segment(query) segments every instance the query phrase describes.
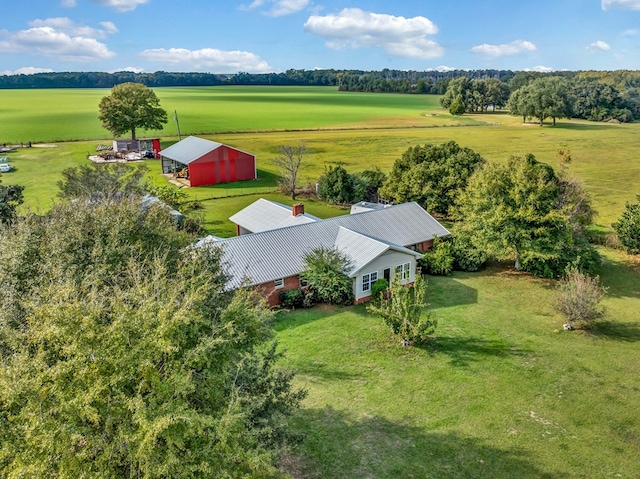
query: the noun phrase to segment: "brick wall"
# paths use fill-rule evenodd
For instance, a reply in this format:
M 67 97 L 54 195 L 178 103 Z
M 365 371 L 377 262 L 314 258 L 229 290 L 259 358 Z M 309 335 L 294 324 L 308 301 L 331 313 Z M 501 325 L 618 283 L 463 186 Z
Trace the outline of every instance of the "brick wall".
M 284 278 L 284 287 L 275 289 L 273 281 L 255 286 L 261 292 L 267 301 L 269 307 L 274 307 L 279 305 L 280 303 L 279 293 L 282 291 L 291 290 L 300 288 L 300 280 L 299 275 Z

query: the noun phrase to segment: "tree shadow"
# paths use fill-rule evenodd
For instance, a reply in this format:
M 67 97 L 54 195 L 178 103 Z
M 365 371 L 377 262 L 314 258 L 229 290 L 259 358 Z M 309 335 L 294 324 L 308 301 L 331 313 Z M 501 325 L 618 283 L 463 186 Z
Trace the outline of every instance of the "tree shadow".
M 483 477 L 495 479 L 558 479 L 569 477 L 565 473 L 544 471 L 536 463 L 530 452 L 517 448 L 500 448 L 484 443 L 481 439 L 466 437 L 453 433 L 433 432 L 406 422 L 396 422 L 377 416 L 364 415 L 358 418 L 330 407 L 315 409 L 301 409 L 292 421 L 295 430 L 303 435 L 303 439 L 285 465 L 285 469 L 297 479 L 317 479 L 348 478 L 352 479 L 401 478 L 478 478 Z
M 502 357 L 517 356 L 521 356 L 532 353 L 531 351 L 516 347 L 503 341 L 468 337 L 444 336 L 437 336 L 427 345 L 418 347 L 429 350 L 430 354 L 445 354 L 449 356 L 451 365 L 462 367 L 467 366 L 471 363 L 484 360 L 488 356 Z
M 456 306 L 474 304 L 478 303 L 478 294 L 477 289 L 468 286 L 452 277 L 430 277 L 428 279 L 428 296 L 431 310 Z
M 345 311 L 360 312 L 361 309 L 363 314 L 367 313 L 363 307 L 355 306 L 346 306 L 348 307 L 319 304 L 311 308 L 302 308 L 289 310 L 283 309 L 276 312 L 275 321 L 275 331 L 282 331 L 299 327 L 320 320 L 328 318 L 335 315 L 344 313 Z
M 364 376 L 361 374 L 338 370 L 329 366 L 325 363 L 314 361 L 304 361 L 306 362 L 297 363 L 295 367 L 296 375 L 309 376 L 323 382 L 340 381 L 351 381 L 360 379 Z
M 626 342 L 640 342 L 640 326 L 636 323 L 631 323 L 611 321 L 595 321 L 591 326 L 590 333 L 599 337 L 604 337 L 608 339 Z
M 614 297 L 628 297 L 640 299 L 640 265 L 630 260 L 606 258 L 600 267 L 599 273 L 602 283 L 608 288 L 607 292 L 607 296 Z

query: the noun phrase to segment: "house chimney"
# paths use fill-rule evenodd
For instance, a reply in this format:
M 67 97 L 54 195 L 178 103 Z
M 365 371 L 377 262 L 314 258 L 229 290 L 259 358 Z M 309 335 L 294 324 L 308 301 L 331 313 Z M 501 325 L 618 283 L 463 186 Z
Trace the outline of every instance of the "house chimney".
M 304 213 L 304 204 L 300 203 L 296 204 L 295 203 L 292 207 L 292 215 L 294 216 L 303 215 Z

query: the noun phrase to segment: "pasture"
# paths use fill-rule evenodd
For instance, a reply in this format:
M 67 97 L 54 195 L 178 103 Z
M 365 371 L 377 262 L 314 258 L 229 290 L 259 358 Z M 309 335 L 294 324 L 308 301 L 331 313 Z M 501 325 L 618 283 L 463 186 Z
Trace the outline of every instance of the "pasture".
M 440 323 L 433 342 L 426 348 L 403 348 L 392 342 L 382 321 L 368 315 L 363 306 L 341 309 L 317 309 L 279 313 L 276 319 L 277 338 L 287 353 L 286 364 L 297 372 L 297 384 L 310 392 L 293 425 L 306 439 L 287 459 L 286 466 L 298 478 L 524 478 L 639 477 L 637 459 L 640 448 L 640 390 L 638 386 L 640 327 L 640 265 L 617 251 L 603 249 L 606 260 L 599 274 L 608 290 L 606 316 L 591 333 L 562 331 L 563 320 L 553 309 L 554 283 L 515 273 L 499 263 L 482 272 L 429 278 L 429 301 Z M 489 161 L 502 161 L 511 154 L 528 152 L 558 168 L 557 148 L 570 147 L 572 154 L 571 172 L 585 183 L 599 212 L 597 223 L 605 231 L 640 190 L 640 124 L 619 125 L 560 120 L 556 127 L 522 124 L 519 118 L 493 113 L 453 117 L 440 109 L 437 97 L 336 92 L 331 88 L 227 87 L 155 89 L 165 110 L 178 110 L 182 134 L 198 134 L 258 155 L 258 181 L 185 189 L 191 199 L 202 203 L 206 230 L 221 237 L 235 234 L 228 217 L 260 196 L 291 204 L 289 199 L 274 192 L 278 174 L 272 162 L 279 145 L 306 142 L 307 152 L 299 184 L 314 184 L 327 165 L 343 164 L 350 173 L 378 166 L 385 172 L 409 146 L 453 140 L 480 153 Z M 97 104 L 107 90 L 0 91 L 1 142 L 37 141 L 49 144 L 8 153 L 15 171 L 2 175 L 2 183 L 25 185 L 25 208 L 44 212 L 55 200 L 62 169 L 82 164 L 98 144 L 110 141 L 97 120 Z M 323 218 L 345 213 L 345 209 L 303 198 L 307 211 Z M 148 160 L 150 181 L 166 185 L 158 160 Z M 174 121 L 161 133 L 164 148 L 177 140 Z
M 286 364 L 297 372 L 297 385 L 308 389 L 308 396 L 294 423 L 305 439 L 298 452 L 289 459 L 288 468 L 304 479 L 486 478 L 499 479 L 637 478 L 639 473 L 640 427 L 640 388 L 637 381 L 640 359 L 637 350 L 640 339 L 640 265 L 617 253 L 608 252 L 600 274 L 609 289 L 606 317 L 589 333 L 562 330 L 563 319 L 553 310 L 554 282 L 533 278 L 497 264 L 480 273 L 456 273 L 450 277 L 428 277 L 428 297 L 439 324 L 432 342 L 427 347 L 409 348 L 400 346 L 380 319 L 368 314 L 363 306 L 325 310 L 305 310 L 279 313 L 276 326 L 280 346 L 287 351 Z

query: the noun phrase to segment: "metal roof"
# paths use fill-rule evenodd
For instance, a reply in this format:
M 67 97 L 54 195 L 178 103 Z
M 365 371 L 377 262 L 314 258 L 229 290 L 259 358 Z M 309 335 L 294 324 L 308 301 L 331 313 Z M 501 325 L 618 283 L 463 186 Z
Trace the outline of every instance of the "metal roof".
M 229 220 L 246 229 L 254 233 L 290 226 L 318 221 L 322 219 L 306 213 L 295 216 L 292 213 L 292 207 L 279 203 L 261 198 L 229 218 Z
M 183 164 L 188 164 L 200 158 L 204 155 L 224 145 L 220 143 L 192 136 L 190 136 L 169 147 L 160 151 L 160 155 Z
M 299 274 L 304 268 L 304 254 L 320 246 L 330 248 L 339 245 L 340 249 L 348 250 L 357 264 L 367 264 L 378 251 L 377 256 L 390 248 L 410 254 L 418 254 L 403 247 L 434 239 L 436 235 L 440 237 L 448 236 L 450 232 L 416 203 L 406 203 L 387 208 L 276 229 L 215 241 L 204 239 L 195 244 L 199 247 L 209 244 L 218 245 L 223 249 L 223 260 L 226 264 L 228 273 L 232 276 L 231 286 L 237 286 L 247 279 L 249 284 L 259 284 Z

